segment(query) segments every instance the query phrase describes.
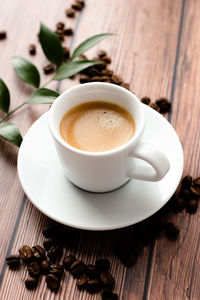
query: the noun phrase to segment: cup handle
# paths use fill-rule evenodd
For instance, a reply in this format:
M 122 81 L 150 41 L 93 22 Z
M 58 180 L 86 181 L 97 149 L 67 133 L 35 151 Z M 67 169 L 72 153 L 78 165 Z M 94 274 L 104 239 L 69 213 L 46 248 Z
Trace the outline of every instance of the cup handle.
M 140 165 L 136 162 L 133 169 L 129 171 L 128 171 L 127 177 L 148 181 L 152 181 L 152 182 L 161 180 L 165 175 L 168 171 L 170 167 L 170 164 L 168 159 L 164 153 L 159 150 L 152 147 L 151 145 L 142 142 L 137 145 L 129 155 L 130 157 L 137 158 L 143 160 L 149 164 L 151 166 L 142 166 Z

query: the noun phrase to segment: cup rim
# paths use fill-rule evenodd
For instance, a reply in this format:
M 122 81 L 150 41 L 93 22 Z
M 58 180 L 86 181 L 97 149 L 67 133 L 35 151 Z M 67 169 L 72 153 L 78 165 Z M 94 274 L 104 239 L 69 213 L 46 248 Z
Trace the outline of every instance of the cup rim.
M 80 154 L 80 155 L 96 157 L 103 156 L 107 156 L 119 153 L 120 152 L 129 147 L 130 145 L 134 144 L 136 145 L 144 129 L 145 125 L 145 113 L 142 107 L 142 104 L 135 94 L 134 94 L 128 90 L 123 87 L 110 83 L 97 82 L 93 82 L 91 83 L 85 83 L 82 85 L 78 85 L 70 88 L 58 96 L 52 105 L 48 113 L 48 125 L 51 133 L 54 139 L 64 148 L 74 153 Z M 53 114 L 57 105 L 57 103 L 64 100 L 69 92 L 75 91 L 83 88 L 87 88 L 88 85 L 88 87 L 95 86 L 108 87 L 113 88 L 120 91 L 133 98 L 137 103 L 141 114 L 140 127 L 137 131 L 129 141 L 116 148 L 110 149 L 112 150 L 97 152 L 87 151 L 76 148 L 72 146 L 66 142 L 64 140 L 56 131 L 53 124 Z

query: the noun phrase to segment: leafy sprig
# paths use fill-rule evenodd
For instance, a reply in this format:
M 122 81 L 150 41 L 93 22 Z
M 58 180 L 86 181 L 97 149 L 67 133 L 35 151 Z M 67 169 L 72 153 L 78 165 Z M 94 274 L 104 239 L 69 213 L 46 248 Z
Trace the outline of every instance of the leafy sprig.
M 16 125 L 10 122 L 4 122 L 12 114 L 26 104 L 51 104 L 59 95 L 59 93 L 50 89 L 44 87 L 53 80 L 59 81 L 70 77 L 78 73 L 91 66 L 102 63 L 101 61 L 93 60 L 84 60 L 78 59 L 79 56 L 92 47 L 112 34 L 108 33 L 95 35 L 87 39 L 75 48 L 70 58 L 67 62 L 63 63 L 64 59 L 64 51 L 61 43 L 56 34 L 43 24 L 40 24 L 39 40 L 44 54 L 48 60 L 57 66 L 57 70 L 54 76 L 46 83 L 40 86 L 40 75 L 36 66 L 25 58 L 20 56 L 16 56 L 11 59 L 12 66 L 18 76 L 26 83 L 30 85 L 35 89 L 28 99 L 9 112 L 10 102 L 10 92 L 5 82 L 0 77 L 0 108 L 5 114 L 0 120 L 0 137 L 10 142 L 19 147 L 22 141 L 22 137 L 20 132 Z

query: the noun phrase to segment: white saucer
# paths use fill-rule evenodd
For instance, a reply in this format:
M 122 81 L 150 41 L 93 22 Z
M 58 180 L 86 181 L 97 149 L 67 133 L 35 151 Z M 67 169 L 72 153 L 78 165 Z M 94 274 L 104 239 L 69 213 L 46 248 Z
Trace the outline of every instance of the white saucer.
M 183 169 L 183 150 L 179 139 L 173 128 L 167 120 L 154 110 L 144 105 L 147 120 L 147 124 L 143 139 L 151 143 L 166 153 L 169 159 L 171 167 L 164 179 L 155 183 L 136 180 L 131 180 L 125 185 L 119 189 L 112 192 L 101 194 L 90 193 L 82 190 L 74 186 L 64 175 L 55 151 L 52 138 L 49 132 L 47 118 L 49 113 L 46 113 L 37 120 L 28 131 L 21 145 L 18 156 L 18 173 L 21 184 L 26 194 L 33 204 L 43 213 L 49 217 L 61 223 L 77 228 L 91 230 L 107 230 L 119 228 L 134 224 L 152 215 L 158 210 L 170 199 L 177 187 L 180 181 Z

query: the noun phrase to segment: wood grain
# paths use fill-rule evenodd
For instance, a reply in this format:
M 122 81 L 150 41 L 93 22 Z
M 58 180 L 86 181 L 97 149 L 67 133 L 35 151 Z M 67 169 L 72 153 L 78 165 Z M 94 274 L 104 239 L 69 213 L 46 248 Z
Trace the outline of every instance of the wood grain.
M 21 82 L 15 75 L 10 65 L 10 57 L 17 55 L 22 55 L 32 60 L 41 69 L 47 62 L 38 45 L 38 55 L 31 59 L 27 52 L 28 45 L 33 42 L 37 43 L 36 33 L 39 27 L 40 20 L 54 30 L 56 21 L 64 20 L 75 29 L 75 33 L 72 45 L 73 48 L 86 38 L 94 34 L 105 32 L 111 32 L 116 34 L 89 51 L 87 55 L 91 58 L 96 55 L 98 49 L 106 49 L 112 58 L 112 63 L 110 67 L 126 81 L 130 83 L 131 89 L 139 97 L 147 95 L 154 100 L 161 96 L 173 97 L 173 111 L 171 115 L 172 122 L 180 136 L 183 143 L 186 160 L 185 171 L 197 175 L 199 171 L 198 161 L 199 155 L 198 149 L 199 134 L 197 121 L 200 108 L 198 101 L 199 82 L 198 75 L 199 70 L 198 45 L 199 31 L 194 29 L 199 28 L 198 10 L 200 4 L 195 1 L 147 0 L 143 1 L 133 0 L 122 1 L 118 0 L 98 0 L 94 1 L 88 0 L 86 7 L 77 20 L 66 20 L 64 10 L 72 2 L 60 0 L 55 3 L 47 1 L 14 1 L 9 0 L 2 7 L 2 17 L 0 21 L 0 28 L 6 26 L 9 36 L 6 41 L 0 42 L 1 60 L 0 75 L 11 88 L 12 102 L 12 107 L 25 100 L 30 93 L 30 89 Z M 117 281 L 115 290 L 123 300 L 167 299 L 199 299 L 199 240 L 195 237 L 199 237 L 199 213 L 191 217 L 185 214 L 173 218 L 181 228 L 180 238 L 178 243 L 171 242 L 162 236 L 156 242 L 145 248 L 134 267 L 126 269 L 113 254 L 112 250 L 114 241 L 119 235 L 123 235 L 123 230 L 108 232 L 92 232 L 70 229 L 68 231 L 74 234 L 76 242 L 66 249 L 62 256 L 70 252 L 74 253 L 86 263 L 93 263 L 97 257 L 107 257 L 111 262 L 111 272 Z M 1 280 L 0 299 L 67 299 L 71 300 L 82 299 L 101 299 L 100 295 L 91 295 L 77 290 L 74 279 L 66 273 L 62 281 L 62 287 L 56 295 L 47 289 L 44 277 L 35 291 L 27 291 L 24 286 L 24 281 L 28 275 L 23 266 L 18 272 L 12 272 L 5 267 L 4 260 L 8 252 L 15 253 L 21 244 L 43 244 L 42 229 L 50 220 L 38 211 L 25 197 L 19 183 L 16 172 L 17 149 L 4 141 L 0 141 L 2 154 L 0 158 L 1 184 L 0 235 L 1 239 L 0 268 L 2 275 Z M 24 134 L 30 126 L 48 107 L 40 106 L 26 107 L 16 114 L 12 119 L 21 129 Z M 79 81 L 66 80 L 61 85 L 61 92 Z M 188 99 L 192 99 L 189 111 L 188 104 Z M 42 76 L 43 83 L 49 77 Z M 70 40 L 66 40 L 66 45 L 70 45 Z M 56 88 L 56 83 L 52 83 L 52 88 Z

